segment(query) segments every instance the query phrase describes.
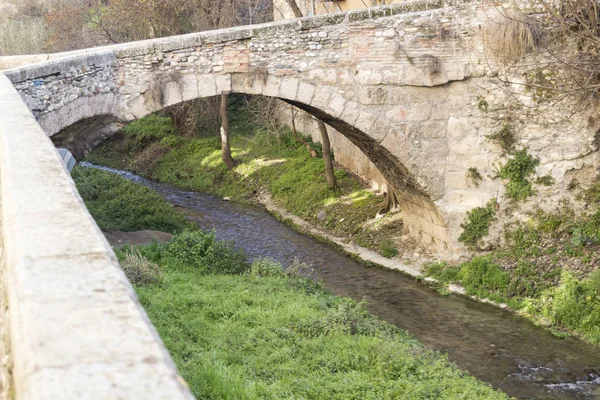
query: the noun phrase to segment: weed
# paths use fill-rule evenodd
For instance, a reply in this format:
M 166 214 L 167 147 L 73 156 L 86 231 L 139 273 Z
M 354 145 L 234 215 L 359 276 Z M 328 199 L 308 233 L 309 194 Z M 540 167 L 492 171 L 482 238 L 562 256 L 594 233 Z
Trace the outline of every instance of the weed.
M 482 180 L 482 176 L 476 167 L 470 167 L 467 171 L 466 175 L 467 181 L 470 181 L 475 187 L 479 187 L 479 185 Z
M 250 272 L 251 276 L 264 277 L 284 277 L 285 273 L 280 263 L 270 258 L 266 257 L 264 258 L 260 258 L 254 259 L 251 265 Z
M 140 252 L 132 249 L 125 252 L 124 256 L 120 262 L 121 267 L 130 282 L 134 285 L 140 285 L 140 286 L 159 283 L 161 275 L 160 268 L 157 264 L 143 257 Z
M 509 154 L 513 152 L 515 145 L 517 141 L 515 134 L 511 126 L 507 123 L 502 126 L 500 130 L 490 135 L 486 136 L 489 140 L 496 142 L 503 150 L 505 153 Z
M 508 160 L 506 164 L 502 166 L 498 174 L 499 177 L 508 181 L 506 184 L 506 193 L 507 197 L 516 200 L 521 200 L 525 199 L 533 194 L 532 185 L 528 178 L 535 172 L 535 168 L 539 163 L 539 159 L 535 158 L 527 152 L 527 149 L 523 149 L 515 152 L 512 158 Z
M 478 207 L 468 212 L 467 211 L 466 222 L 460 225 L 463 230 L 458 240 L 472 248 L 476 248 L 480 240 L 489 233 L 489 224 L 495 219 L 495 215 L 497 203 L 494 199 L 491 199 L 485 207 Z
M 553 186 L 551 185 L 555 184 L 555 180 L 552 175 L 548 174 L 537 178 L 535 182 L 537 184 L 539 184 L 545 186 Z
M 399 252 L 395 245 L 394 241 L 390 239 L 386 239 L 380 243 L 380 250 L 382 255 L 387 258 L 391 258 L 395 257 L 399 255 Z
M 241 274 L 250 270 L 250 265 L 243 250 L 236 249 L 232 242 L 217 241 L 214 233 L 208 233 L 200 231 L 187 231 L 175 236 L 167 246 L 165 250 L 167 257 L 180 263 L 195 268 L 204 273 L 235 274 Z

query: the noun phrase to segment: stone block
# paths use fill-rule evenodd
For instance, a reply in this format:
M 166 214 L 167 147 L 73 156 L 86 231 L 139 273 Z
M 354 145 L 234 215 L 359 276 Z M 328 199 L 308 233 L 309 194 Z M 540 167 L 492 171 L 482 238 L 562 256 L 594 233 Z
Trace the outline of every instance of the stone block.
M 218 94 L 228 94 L 232 92 L 232 79 L 230 74 L 225 74 L 227 75 L 217 75 L 215 79 L 216 90 Z
M 309 105 L 313 102 L 312 101 L 315 91 L 315 85 L 304 82 L 300 82 L 297 96 L 299 102 Z
M 356 127 L 368 135 L 372 134 L 371 133 L 371 128 L 378 118 L 375 114 L 362 110 L 355 124 Z
M 210 74 L 206 74 L 208 75 L 203 75 L 197 76 L 198 91 L 199 97 L 208 97 L 215 96 L 218 94 L 217 90 L 215 77 Z
M 186 101 L 196 99 L 199 97 L 199 93 L 197 80 L 195 74 L 187 74 L 181 76 L 179 82 L 181 97 L 182 101 Z
M 328 106 L 327 111 L 331 116 L 335 118 L 339 118 L 342 114 L 344 110 L 346 105 L 346 101 L 343 96 L 338 93 L 334 93 L 330 101 Z
M 314 107 L 325 111 L 328 107 L 330 98 L 334 89 L 328 86 L 316 86 L 315 93 L 310 105 Z
M 358 91 L 358 100 L 361 104 L 370 105 L 382 105 L 387 103 L 388 99 L 388 91 L 385 87 L 379 86 L 374 86 L 370 87 L 361 87 Z
M 179 82 L 175 81 L 168 81 L 163 84 L 161 90 L 161 100 L 162 106 L 167 107 L 182 102 L 183 99 L 180 91 L 180 87 Z
M 279 97 L 283 99 L 297 100 L 298 88 L 299 84 L 297 78 L 286 77 L 282 78 L 279 93 L 280 91 Z
M 354 126 L 360 114 L 360 106 L 356 103 L 352 101 L 347 101 L 345 108 L 340 118 L 345 122 L 353 126 Z
M 278 97 L 279 95 L 281 80 L 281 78 L 270 75 L 268 75 L 265 82 L 263 86 L 263 93 L 261 93 L 265 96 L 274 97 Z

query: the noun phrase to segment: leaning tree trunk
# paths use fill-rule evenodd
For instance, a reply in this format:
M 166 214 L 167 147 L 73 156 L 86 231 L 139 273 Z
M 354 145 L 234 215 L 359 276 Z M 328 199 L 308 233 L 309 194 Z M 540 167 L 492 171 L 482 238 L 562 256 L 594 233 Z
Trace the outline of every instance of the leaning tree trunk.
M 287 3 L 291 8 L 296 18 L 300 18 L 304 16 L 303 15 L 298 5 L 295 0 L 286 0 Z
M 380 205 L 380 209 L 378 213 L 381 214 L 385 214 L 392 211 L 399 209 L 399 203 L 397 194 L 395 190 L 388 184 L 387 190 L 385 193 L 384 201 Z
M 235 162 L 231 154 L 229 139 L 230 134 L 229 121 L 228 108 L 229 102 L 229 98 L 228 94 L 222 94 L 221 97 L 220 113 L 221 117 L 221 130 L 220 128 L 221 139 L 222 159 L 226 165 L 228 169 L 232 169 L 235 165 Z
M 321 135 L 322 143 L 322 148 L 323 156 L 325 167 L 326 178 L 328 185 L 331 189 L 337 189 L 337 184 L 334 172 L 332 161 L 330 144 L 327 129 L 325 123 L 319 120 L 318 119 L 318 124 Z

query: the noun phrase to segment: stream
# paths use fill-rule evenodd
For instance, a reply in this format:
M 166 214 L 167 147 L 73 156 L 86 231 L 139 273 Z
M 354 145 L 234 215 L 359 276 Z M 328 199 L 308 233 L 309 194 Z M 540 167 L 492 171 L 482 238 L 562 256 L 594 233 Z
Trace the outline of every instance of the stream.
M 313 276 L 334 294 L 359 300 L 366 300 L 369 311 L 378 317 L 410 332 L 424 344 L 448 355 L 449 359 L 475 377 L 519 399 L 600 399 L 600 350 L 573 337 L 561 339 L 514 313 L 457 296 L 442 296 L 423 285 L 394 271 L 362 265 L 327 245 L 299 233 L 281 223 L 260 207 L 227 202 L 210 195 L 179 190 L 169 185 L 149 181 L 131 173 L 82 163 L 85 167 L 93 167 L 115 172 L 131 180 L 147 185 L 162 195 L 166 200 L 180 208 L 192 220 L 205 230 L 215 230 L 218 239 L 235 241 L 238 246 L 244 248 L 251 258 L 268 256 L 288 266 L 297 258 L 314 269 Z

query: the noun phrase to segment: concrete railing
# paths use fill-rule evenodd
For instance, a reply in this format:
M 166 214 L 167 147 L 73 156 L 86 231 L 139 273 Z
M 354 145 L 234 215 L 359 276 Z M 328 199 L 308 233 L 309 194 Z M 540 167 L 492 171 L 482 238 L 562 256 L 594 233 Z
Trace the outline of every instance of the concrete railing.
M 2 316 L 4 375 L 1 383 L 5 398 L 28 399 L 189 399 L 194 398 L 177 374 L 175 366 L 122 271 L 109 245 L 85 207 L 56 150 L 8 79 L 0 73 L 0 172 L 2 289 Z

